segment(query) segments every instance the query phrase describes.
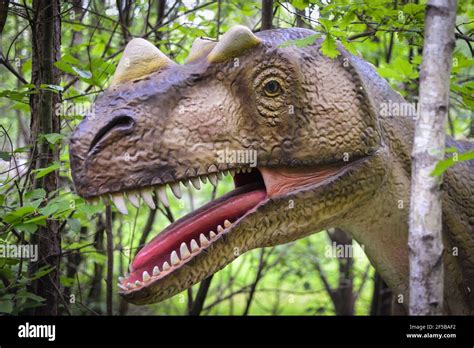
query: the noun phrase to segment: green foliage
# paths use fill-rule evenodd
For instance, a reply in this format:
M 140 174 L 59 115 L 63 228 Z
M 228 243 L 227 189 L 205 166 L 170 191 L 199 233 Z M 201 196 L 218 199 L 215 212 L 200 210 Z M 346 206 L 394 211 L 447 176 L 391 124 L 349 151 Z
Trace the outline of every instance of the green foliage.
M 438 176 L 442 175 L 445 171 L 457 164 L 457 163 L 467 161 L 474 160 L 474 151 L 469 151 L 464 153 L 458 154 L 456 149 L 453 150 L 455 151 L 446 151 L 448 152 L 452 152 L 453 154 L 452 156 L 446 159 L 439 161 L 431 174 L 433 176 Z

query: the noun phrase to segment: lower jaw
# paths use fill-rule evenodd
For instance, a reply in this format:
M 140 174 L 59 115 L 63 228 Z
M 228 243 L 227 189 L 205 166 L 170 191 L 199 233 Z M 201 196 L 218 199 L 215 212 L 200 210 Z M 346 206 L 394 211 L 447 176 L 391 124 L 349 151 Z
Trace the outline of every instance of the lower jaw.
M 210 246 L 224 235 L 229 233 L 234 224 L 245 216 L 266 199 L 266 190 L 257 184 L 249 184 L 238 188 L 198 209 L 173 223 L 149 242 L 137 255 L 132 264 L 132 272 L 123 282 L 121 290 L 132 290 L 141 286 L 146 282 L 159 280 L 168 274 L 183 266 Z

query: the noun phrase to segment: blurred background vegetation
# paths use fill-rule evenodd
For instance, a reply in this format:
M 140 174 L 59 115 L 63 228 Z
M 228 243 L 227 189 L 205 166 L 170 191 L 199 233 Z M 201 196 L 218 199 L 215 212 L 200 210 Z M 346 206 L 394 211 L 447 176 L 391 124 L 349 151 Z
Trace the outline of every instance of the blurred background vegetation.
M 268 1 L 116 0 L 99 1 L 76 0 L 60 2 L 59 16 L 61 41 L 59 58 L 54 64 L 61 75 L 59 84 L 32 85 L 35 1 L 1 1 L 0 20 L 0 244 L 29 244 L 36 232 L 54 220 L 60 233 L 59 271 L 47 264 L 33 271 L 27 261 L 14 258 L 0 258 L 0 314 L 31 314 L 45 305 L 45 299 L 30 289 L 31 283 L 58 271 L 60 285 L 56 288 L 60 314 L 99 315 L 103 314 L 178 315 L 182 314 L 265 315 L 373 315 L 389 313 L 391 294 L 354 241 L 340 230 L 325 231 L 287 245 L 248 252 L 206 281 L 161 303 L 140 307 L 124 303 L 117 294 L 116 279 L 127 270 L 131 257 L 148 241 L 173 220 L 233 188 L 232 179 L 226 176 L 215 189 L 208 183 L 199 191 L 189 188 L 179 202 L 170 194 L 170 210 L 160 206 L 154 211 L 144 205 L 137 209 L 129 205 L 127 217 L 112 210 L 113 243 L 107 243 L 103 203 L 91 205 L 75 195 L 69 167 L 68 138 L 74 128 L 91 108 L 96 97 L 106 89 L 126 43 L 134 37 L 144 37 L 177 62 L 183 63 L 195 39 L 199 37 L 217 38 L 235 24 L 243 24 L 255 31 L 271 26 L 284 28 L 297 26 L 310 28 L 324 38 L 323 53 L 331 57 L 339 55 L 334 42 L 338 39 L 346 48 L 375 65 L 379 73 L 410 102 L 416 102 L 418 91 L 418 74 L 422 56 L 425 1 L 394 0 Z M 456 138 L 471 137 L 474 133 L 472 120 L 474 79 L 472 72 L 473 63 L 474 5 L 471 1 L 459 1 L 452 75 L 448 130 Z M 60 122 L 56 132 L 37 135 L 31 132 L 30 99 L 41 90 L 51 91 L 59 99 L 54 108 Z M 42 168 L 32 167 L 32 148 L 39 140 L 58 153 L 57 159 Z M 327 254 L 333 244 L 354 246 L 356 257 L 337 257 Z M 31 183 L 50 174 L 58 177 L 57 189 L 50 192 Z M 107 261 L 111 254 L 114 262 L 111 270 Z

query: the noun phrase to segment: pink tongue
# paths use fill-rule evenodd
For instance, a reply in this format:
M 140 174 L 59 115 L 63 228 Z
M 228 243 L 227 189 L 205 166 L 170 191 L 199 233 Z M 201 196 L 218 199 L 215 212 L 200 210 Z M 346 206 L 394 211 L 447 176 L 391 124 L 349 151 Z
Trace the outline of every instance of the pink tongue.
M 209 240 L 209 233 L 212 229 L 215 233 L 217 225 L 223 225 L 224 219 L 233 222 L 259 203 L 266 197 L 266 193 L 265 189 L 260 189 L 232 196 L 217 204 L 211 202 L 204 206 L 188 217 L 186 216 L 178 220 L 150 241 L 137 255 L 132 264 L 135 270 L 152 270 L 155 265 L 158 265 L 161 271 L 164 261 L 170 262 L 170 253 L 175 249 L 179 256 L 179 248 L 182 242 L 186 242 L 189 249 L 190 240 L 195 239 L 199 244 L 199 236 L 202 232 Z

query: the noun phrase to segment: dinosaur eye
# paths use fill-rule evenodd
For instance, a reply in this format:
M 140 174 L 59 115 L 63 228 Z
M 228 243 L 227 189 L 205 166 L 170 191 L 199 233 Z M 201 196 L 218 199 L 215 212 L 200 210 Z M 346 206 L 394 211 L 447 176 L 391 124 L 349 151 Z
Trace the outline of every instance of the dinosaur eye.
M 265 94 L 270 97 L 274 97 L 280 94 L 281 90 L 281 86 L 280 85 L 277 81 L 273 80 L 267 82 L 264 87 Z

